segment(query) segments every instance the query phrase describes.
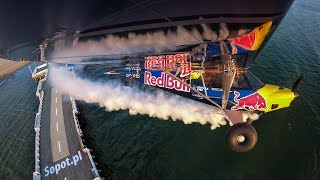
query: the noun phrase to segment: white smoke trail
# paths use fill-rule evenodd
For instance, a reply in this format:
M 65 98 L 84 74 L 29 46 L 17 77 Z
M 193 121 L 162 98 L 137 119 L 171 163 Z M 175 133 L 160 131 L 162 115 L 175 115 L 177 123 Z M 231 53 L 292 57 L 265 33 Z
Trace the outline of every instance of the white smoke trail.
M 179 47 L 179 45 L 187 45 L 200 44 L 199 40 L 209 40 L 213 42 L 220 40 L 226 39 L 229 35 L 229 31 L 225 23 L 220 23 L 219 37 L 217 32 L 212 30 L 209 26 L 205 24 L 201 24 L 202 30 L 202 34 L 194 27 L 189 33 L 184 29 L 178 26 L 176 31 L 167 31 L 169 32 L 160 31 L 152 32 L 144 34 L 128 33 L 128 37 L 122 37 L 115 35 L 110 34 L 105 37 L 98 40 L 88 40 L 84 42 L 80 42 L 76 45 L 68 47 L 63 46 L 65 40 L 56 41 L 54 47 L 54 51 L 52 55 L 53 58 L 62 57 L 89 56 L 102 55 L 125 54 L 141 53 L 152 52 L 162 52 L 166 50 L 173 51 L 177 50 Z
M 170 118 L 174 120 L 182 120 L 186 125 L 195 122 L 202 124 L 211 124 L 211 129 L 214 129 L 222 125 L 226 125 L 225 117 L 224 113 L 220 109 L 175 95 L 169 95 L 161 91 L 151 92 L 147 93 L 136 87 L 123 86 L 122 83 L 116 81 L 112 81 L 105 83 L 94 82 L 77 77 L 76 74 L 65 69 L 51 67 L 49 73 L 49 80 L 52 86 L 74 97 L 75 99 L 84 101 L 88 103 L 97 103 L 102 107 L 106 107 L 106 111 L 128 110 L 131 115 L 141 114 L 159 118 L 166 120 Z M 248 116 L 253 117 L 249 113 Z
M 225 23 L 220 23 L 219 36 L 219 40 L 223 40 L 227 38 L 228 37 L 230 32 L 229 31 L 227 27 L 227 24 Z
M 176 32 L 169 31 L 166 33 L 163 31 L 158 31 L 150 33 L 142 34 L 129 33 L 127 37 L 121 37 L 114 35 L 107 35 L 106 37 L 99 40 L 89 40 L 84 42 L 80 42 L 76 45 L 71 47 L 65 47 L 61 48 L 58 44 L 55 45 L 55 49 L 53 53 L 53 57 L 62 57 L 85 56 L 103 55 L 114 54 L 125 54 L 153 52 L 161 52 L 165 50 L 176 50 L 179 45 L 188 44 L 198 44 L 199 42 L 196 38 L 192 37 L 189 33 L 182 29 L 183 28 L 178 27 Z M 202 40 L 202 36 L 195 28 L 191 32 L 194 36 L 201 40 Z
M 212 30 L 209 26 L 205 24 L 201 24 L 202 29 L 203 27 L 203 31 L 202 35 L 205 40 L 216 41 L 218 38 L 218 36 L 216 32 Z

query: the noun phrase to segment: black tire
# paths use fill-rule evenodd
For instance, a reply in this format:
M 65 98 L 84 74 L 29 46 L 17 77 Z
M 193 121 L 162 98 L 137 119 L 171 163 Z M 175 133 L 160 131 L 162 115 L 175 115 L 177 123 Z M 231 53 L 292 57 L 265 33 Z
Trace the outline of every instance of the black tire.
M 252 125 L 245 123 L 239 123 L 234 125 L 228 130 L 227 137 L 227 143 L 229 147 L 232 151 L 239 152 L 247 152 L 254 148 L 257 142 L 258 138 L 258 137 L 257 133 L 255 129 Z
M 125 80 L 124 83 L 125 86 L 129 86 L 129 81 L 127 80 Z

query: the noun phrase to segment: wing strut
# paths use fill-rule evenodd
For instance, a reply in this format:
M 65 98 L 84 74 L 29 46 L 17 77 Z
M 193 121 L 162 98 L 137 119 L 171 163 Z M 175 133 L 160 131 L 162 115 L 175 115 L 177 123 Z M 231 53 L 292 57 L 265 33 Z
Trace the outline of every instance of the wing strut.
M 238 123 L 243 123 L 243 113 L 240 111 L 236 111 L 224 109 L 223 110 L 229 121 L 229 123 L 231 126 Z M 174 75 L 167 69 L 164 71 L 169 75 L 171 76 L 176 80 L 188 87 L 196 93 L 200 95 L 202 97 L 210 102 L 214 105 L 221 109 L 223 108 L 218 104 L 212 100 L 206 95 L 203 94 L 189 84 L 185 82 L 180 80 L 179 78 Z
M 232 59 L 230 53 L 229 55 L 227 46 L 224 41 L 220 41 L 221 57 L 223 71 L 221 74 L 221 79 L 223 92 L 222 97 L 222 109 L 226 109 L 227 105 L 229 101 L 229 97 L 231 88 L 236 74 L 236 63 L 235 59 Z
M 193 87 L 189 84 L 183 81 L 174 75 L 167 69 L 164 71 L 169 75 L 171 76 L 176 80 L 188 87 L 195 92 L 205 99 L 212 103 L 214 105 L 220 108 L 222 108 L 221 106 L 212 100 L 207 96 L 198 91 L 197 89 Z

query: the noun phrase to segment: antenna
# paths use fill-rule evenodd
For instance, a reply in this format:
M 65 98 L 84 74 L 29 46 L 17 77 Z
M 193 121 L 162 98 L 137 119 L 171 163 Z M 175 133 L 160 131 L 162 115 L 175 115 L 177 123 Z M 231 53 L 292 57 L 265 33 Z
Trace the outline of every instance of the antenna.
M 107 22 L 108 21 L 112 19 L 113 18 L 115 18 L 131 11 L 132 10 L 136 9 L 138 7 L 151 1 L 152 0 L 146 0 L 144 1 L 143 1 L 139 3 L 135 2 L 136 3 L 135 5 L 122 10 L 118 12 L 114 13 L 95 22 L 89 25 L 88 25 L 80 30 L 80 32 L 85 31 L 91 28 L 96 27 L 96 25 Z

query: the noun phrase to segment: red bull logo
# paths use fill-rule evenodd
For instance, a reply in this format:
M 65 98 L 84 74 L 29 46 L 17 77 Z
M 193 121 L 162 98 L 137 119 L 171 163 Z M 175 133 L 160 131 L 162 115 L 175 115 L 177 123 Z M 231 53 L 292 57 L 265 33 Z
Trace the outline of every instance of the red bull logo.
M 235 45 L 239 46 L 247 50 L 251 50 L 253 51 L 258 49 L 261 45 L 270 31 L 271 30 L 272 22 L 270 21 L 271 22 L 267 22 L 260 26 L 255 28 L 249 33 L 240 37 L 234 38 L 233 38 L 231 43 L 233 50 L 233 52 L 236 51 L 236 47 Z
M 234 106 L 230 109 L 235 110 L 244 109 L 248 108 L 251 110 L 253 110 L 266 109 L 267 107 L 265 98 L 262 96 L 257 92 L 254 93 L 244 97 L 240 98 L 239 99 L 240 93 L 236 91 L 234 91 L 234 102 L 238 104 Z
M 241 37 L 235 38 L 233 40 L 232 44 L 238 45 L 239 46 L 245 49 L 250 50 L 251 50 L 256 39 L 256 36 L 255 31 L 253 31 L 248 34 Z

